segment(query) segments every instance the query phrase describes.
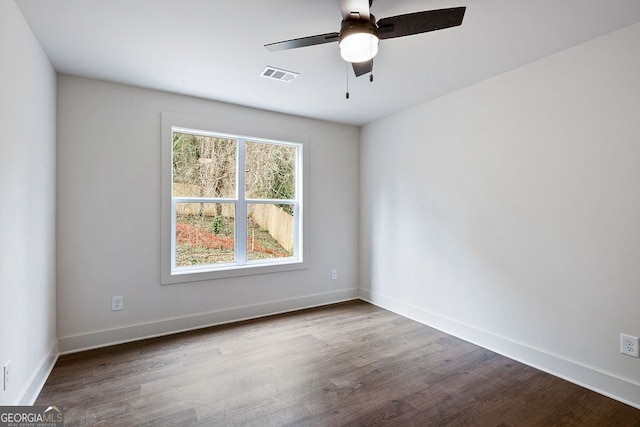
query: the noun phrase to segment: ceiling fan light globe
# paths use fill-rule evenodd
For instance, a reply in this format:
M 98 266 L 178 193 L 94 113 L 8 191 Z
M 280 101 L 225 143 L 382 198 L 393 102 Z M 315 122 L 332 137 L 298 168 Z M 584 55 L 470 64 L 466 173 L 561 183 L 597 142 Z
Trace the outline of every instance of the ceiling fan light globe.
M 355 63 L 367 61 L 375 57 L 378 52 L 379 39 L 376 35 L 369 32 L 354 32 L 342 38 L 339 43 L 341 56 L 346 62 Z

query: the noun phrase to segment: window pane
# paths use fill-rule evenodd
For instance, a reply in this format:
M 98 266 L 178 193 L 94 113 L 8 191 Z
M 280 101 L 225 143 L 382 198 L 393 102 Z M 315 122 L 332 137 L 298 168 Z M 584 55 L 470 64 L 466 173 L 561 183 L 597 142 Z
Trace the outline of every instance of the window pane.
M 219 197 L 232 198 L 236 196 L 236 166 L 237 140 L 216 137 L 173 132 L 173 197 Z
M 176 203 L 176 267 L 205 265 L 225 263 L 231 263 L 235 261 L 235 251 L 234 247 L 235 241 L 235 205 L 231 203 Z
M 294 240 L 294 216 L 290 214 L 285 210 L 273 204 L 248 204 L 247 233 L 247 260 L 252 260 L 274 258 L 284 258 L 293 256 Z M 288 205 L 286 206 L 292 209 L 292 206 Z
M 245 146 L 245 161 L 246 197 L 256 199 L 285 199 L 290 200 L 295 198 L 296 166 L 296 147 L 284 145 L 252 142 L 247 142 Z

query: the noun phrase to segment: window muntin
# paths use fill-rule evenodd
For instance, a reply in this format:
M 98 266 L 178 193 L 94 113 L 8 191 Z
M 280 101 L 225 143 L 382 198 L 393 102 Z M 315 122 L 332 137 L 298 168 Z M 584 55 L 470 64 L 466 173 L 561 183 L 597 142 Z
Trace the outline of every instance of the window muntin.
M 303 144 L 245 137 L 171 126 L 171 148 L 171 276 L 210 271 L 235 270 L 244 267 L 258 267 L 266 265 L 302 263 L 302 176 Z

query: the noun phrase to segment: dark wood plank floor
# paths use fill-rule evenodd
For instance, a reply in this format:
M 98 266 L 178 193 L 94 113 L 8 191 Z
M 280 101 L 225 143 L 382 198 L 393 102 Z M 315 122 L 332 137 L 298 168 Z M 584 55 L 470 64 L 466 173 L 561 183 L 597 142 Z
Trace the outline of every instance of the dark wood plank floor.
M 198 425 L 209 426 L 505 426 L 640 426 L 639 410 L 361 301 L 355 301 L 336 305 L 99 349 L 60 357 L 35 404 L 64 406 L 66 426 Z

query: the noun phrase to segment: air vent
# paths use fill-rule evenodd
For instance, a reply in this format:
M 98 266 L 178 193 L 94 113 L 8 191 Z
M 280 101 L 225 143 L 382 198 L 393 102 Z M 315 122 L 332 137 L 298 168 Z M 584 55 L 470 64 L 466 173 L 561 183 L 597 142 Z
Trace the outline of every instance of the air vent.
M 267 66 L 260 75 L 266 78 L 277 80 L 288 83 L 294 80 L 299 74 L 291 71 L 288 71 L 269 66 Z

